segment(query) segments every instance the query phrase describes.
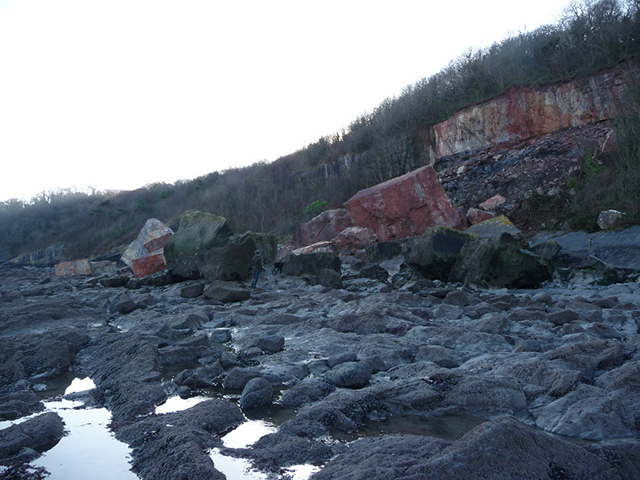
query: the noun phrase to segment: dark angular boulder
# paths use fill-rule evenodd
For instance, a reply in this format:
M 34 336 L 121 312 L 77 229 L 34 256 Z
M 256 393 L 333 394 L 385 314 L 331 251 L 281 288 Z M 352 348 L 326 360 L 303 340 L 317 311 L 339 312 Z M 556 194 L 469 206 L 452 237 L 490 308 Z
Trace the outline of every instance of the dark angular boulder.
M 528 249 L 528 243 L 521 237 L 504 232 L 494 239 L 468 241 L 461 250 L 457 260 L 451 271 L 450 280 L 469 283 L 481 286 L 489 286 L 501 288 L 535 288 L 552 277 L 553 267 L 550 261 L 536 255 Z
M 308 253 L 310 254 L 291 255 L 283 265 L 282 273 L 286 275 L 295 276 L 311 275 L 316 276 L 324 269 L 330 269 L 341 273 L 341 262 L 337 254 L 333 253 Z
M 463 247 L 475 237 L 467 233 L 461 232 L 452 228 L 439 226 L 441 227 L 429 228 L 422 236 L 412 239 L 409 243 L 409 251 L 405 256 L 406 263 L 414 266 L 426 277 L 430 279 L 447 280 L 454 265 L 457 261 Z

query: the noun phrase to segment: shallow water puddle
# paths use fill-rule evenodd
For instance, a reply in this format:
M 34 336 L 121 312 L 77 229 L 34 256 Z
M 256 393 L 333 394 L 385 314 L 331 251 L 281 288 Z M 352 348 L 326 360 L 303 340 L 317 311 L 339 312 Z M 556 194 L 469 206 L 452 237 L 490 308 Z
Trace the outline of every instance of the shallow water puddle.
M 58 444 L 30 464 L 35 467 L 44 467 L 50 474 L 46 479 L 57 480 L 114 480 L 135 480 L 139 479 L 130 469 L 130 450 L 128 445 L 117 440 L 108 427 L 112 415 L 106 408 L 83 408 L 83 402 L 57 398 L 43 401 L 45 407 L 44 411 L 10 422 L 0 422 L 0 428 L 6 428 L 12 424 L 16 424 L 46 412 L 55 412 L 64 420 L 66 434 Z M 47 392 L 54 391 L 64 391 L 64 395 L 86 391 L 95 388 L 94 382 L 89 378 L 80 379 L 76 377 L 64 386 L 52 384 Z
M 95 480 L 128 479 L 139 479 L 136 475 L 130 471 L 130 450 L 127 445 L 117 440 L 107 427 L 112 415 L 106 408 L 92 409 L 75 409 L 82 406 L 81 402 L 65 400 L 45 402 L 47 411 L 53 411 L 59 414 L 65 423 L 65 428 L 68 433 L 58 444 L 31 464 L 46 468 L 51 474 L 48 478 L 52 480 L 82 480 L 90 478 Z
M 210 397 L 201 396 L 197 396 L 184 399 L 178 396 L 174 396 L 176 397 L 171 397 L 164 403 L 156 407 L 155 414 L 164 414 L 176 412 L 185 410 L 190 408 L 206 400 L 210 399 Z
M 226 476 L 228 480 L 266 480 L 270 477 L 263 473 L 252 469 L 251 464 L 249 460 L 222 455 L 219 449 L 213 449 L 209 454 L 216 468 Z M 277 431 L 277 427 L 269 422 L 258 420 L 249 420 L 230 432 L 222 438 L 223 445 L 229 448 L 246 448 L 258 441 L 263 436 Z M 306 480 L 314 473 L 318 471 L 320 467 L 309 465 L 297 465 L 289 468 L 285 469 L 286 477 L 292 480 Z

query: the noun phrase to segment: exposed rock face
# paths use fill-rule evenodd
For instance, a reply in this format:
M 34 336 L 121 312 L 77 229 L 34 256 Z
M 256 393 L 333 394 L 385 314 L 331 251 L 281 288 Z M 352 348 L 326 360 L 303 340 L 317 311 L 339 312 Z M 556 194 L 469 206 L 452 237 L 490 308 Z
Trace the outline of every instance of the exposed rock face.
M 142 257 L 150 253 L 163 249 L 173 233 L 173 231 L 162 222 L 154 218 L 148 219 L 135 240 L 130 244 L 122 255 L 121 260 L 127 265 L 133 267 L 133 260 L 137 258 Z
M 480 104 L 464 108 L 446 120 L 433 126 L 433 134 L 436 158 L 542 135 L 569 128 L 612 118 L 623 110 L 626 94 L 631 80 L 623 68 L 613 68 L 593 76 L 564 83 L 552 84 L 540 88 L 528 87 L 513 87 L 501 95 Z
M 345 229 L 352 226 L 352 221 L 346 209 L 336 209 L 332 210 L 326 210 L 308 222 L 299 226 L 294 236 L 293 243 L 296 245 L 308 245 L 324 241 L 330 241 Z
M 458 227 L 462 224 L 460 216 L 449 200 L 432 167 L 427 166 L 361 191 L 345 202 L 345 206 L 355 225 L 370 228 L 376 233 L 379 241 L 383 241 L 420 235 L 429 227 L 440 225 Z

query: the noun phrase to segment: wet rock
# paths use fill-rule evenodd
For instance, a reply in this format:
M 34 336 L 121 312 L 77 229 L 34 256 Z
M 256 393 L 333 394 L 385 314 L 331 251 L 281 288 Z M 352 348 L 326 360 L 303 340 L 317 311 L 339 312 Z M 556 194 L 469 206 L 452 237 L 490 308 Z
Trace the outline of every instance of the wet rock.
M 345 352 L 347 353 L 342 353 L 329 356 L 327 360 L 327 363 L 330 368 L 333 368 L 338 365 L 343 363 L 350 362 L 357 362 L 357 354 L 352 352 Z
M 127 283 L 130 278 L 124 275 L 120 275 L 118 276 L 114 276 L 100 279 L 99 282 L 103 287 L 107 288 L 111 288 L 124 287 Z
M 126 315 L 131 313 L 141 308 L 145 308 L 144 306 L 130 299 L 118 301 L 110 305 L 109 310 L 110 312 L 122 315 Z
M 200 368 L 184 370 L 173 378 L 173 382 L 180 386 L 187 386 L 193 389 L 214 387 L 214 379 L 223 373 L 221 366 L 217 369 L 213 367 L 198 367 Z
M 279 403 L 285 406 L 297 407 L 312 402 L 319 400 L 335 390 L 335 386 L 329 383 L 323 381 L 317 378 L 305 378 L 294 386 L 284 391 L 279 401 Z
M 261 377 L 261 374 L 256 370 L 239 367 L 233 367 L 227 374 L 224 380 L 223 385 L 224 389 L 238 390 L 242 390 L 247 384 L 251 379 Z
M 338 289 L 343 288 L 343 285 L 340 273 L 332 269 L 323 269 L 318 272 L 317 279 L 317 284 L 327 288 L 334 289 Z
M 183 298 L 196 298 L 202 295 L 204 291 L 204 284 L 200 283 L 193 283 L 195 284 L 188 285 L 180 289 L 180 296 Z
M 39 397 L 32 391 L 26 390 L 11 391 L 7 392 L 7 388 L 0 390 L 0 420 L 14 420 L 23 416 L 43 410 L 44 406 L 40 401 Z
M 346 362 L 338 365 L 325 373 L 324 377 L 325 381 L 338 387 L 351 388 L 360 388 L 365 386 L 369 381 L 372 375 L 371 368 L 366 362 Z
M 204 291 L 204 297 L 223 303 L 229 303 L 240 302 L 248 299 L 252 296 L 250 290 L 236 286 L 232 283 L 220 281 L 213 281 Z
M 13 425 L 7 428 L 0 430 L 0 464 L 6 465 L 15 461 L 15 457 L 26 454 L 23 449 L 35 450 L 41 453 L 51 448 L 57 444 L 64 435 L 64 423 L 58 414 L 52 412 L 48 412 L 35 417 L 19 424 Z
M 367 278 L 377 280 L 383 283 L 386 283 L 389 277 L 388 271 L 382 267 L 378 265 L 370 265 L 361 269 L 358 274 L 359 278 Z
M 609 393 L 597 387 L 588 385 L 579 385 L 576 389 L 563 397 L 535 411 L 536 425 L 552 433 L 590 440 L 602 440 L 606 438 L 621 438 L 637 436 L 638 432 L 633 414 L 627 407 L 622 392 Z
M 239 403 L 240 407 L 244 410 L 249 409 L 253 409 L 265 406 L 271 403 L 273 395 L 273 387 L 265 378 L 254 378 L 249 380 L 242 392 Z
M 566 324 L 580 319 L 580 317 L 575 311 L 564 309 L 559 311 L 551 313 L 547 316 L 548 321 L 552 323 L 557 326 Z
M 235 405 L 225 400 L 214 399 L 202 402 L 184 411 L 145 418 L 117 429 L 116 436 L 131 446 L 134 467 L 140 477 L 167 480 L 178 478 L 224 480 L 225 476 L 216 469 L 207 452 L 212 447 L 219 446 L 219 435 L 241 424 L 244 420 L 241 410 Z

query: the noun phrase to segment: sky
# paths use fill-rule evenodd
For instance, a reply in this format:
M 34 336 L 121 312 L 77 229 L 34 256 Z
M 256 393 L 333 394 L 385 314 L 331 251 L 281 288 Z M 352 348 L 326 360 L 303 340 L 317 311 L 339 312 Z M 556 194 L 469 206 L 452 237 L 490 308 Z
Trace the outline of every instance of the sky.
M 436 73 L 466 51 L 486 47 L 509 36 L 557 21 L 570 0 L 394 0 L 235 0 L 0 0 L 0 201 L 16 198 L 28 200 L 40 193 L 62 189 L 130 190 L 154 183 L 170 183 L 261 161 L 273 161 L 346 127 L 359 116 L 374 109 L 387 98 L 399 95 L 404 87 Z

